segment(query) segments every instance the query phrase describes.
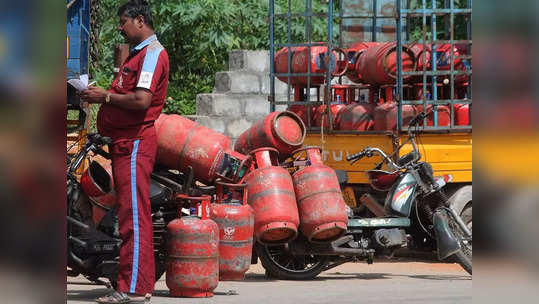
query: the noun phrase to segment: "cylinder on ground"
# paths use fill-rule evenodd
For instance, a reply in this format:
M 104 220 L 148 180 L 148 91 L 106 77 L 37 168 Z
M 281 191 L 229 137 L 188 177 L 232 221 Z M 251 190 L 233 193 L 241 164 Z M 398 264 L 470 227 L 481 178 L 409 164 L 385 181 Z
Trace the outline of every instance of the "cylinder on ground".
M 345 233 L 347 229 L 348 219 L 346 211 L 346 207 L 335 171 L 331 168 L 322 164 L 321 151 L 319 147 L 306 147 L 296 151 L 292 154 L 302 153 L 306 153 L 306 160 L 309 160 L 311 165 L 305 167 L 297 171 L 293 175 L 294 189 L 296 195 L 300 219 L 300 229 L 310 242 L 330 242 L 337 239 Z
M 220 230 L 215 222 L 203 215 L 200 219 L 195 216 L 184 217 L 171 221 L 167 226 L 167 250 L 166 273 L 166 282 L 167 286 L 170 290 L 170 295 L 178 297 L 213 297 L 213 290 L 218 286 L 219 256 L 218 246 L 219 242 L 218 234 Z M 209 196 L 202 204 L 203 214 L 205 214 L 206 204 L 209 204 Z
M 278 163 L 276 150 L 271 148 L 261 148 L 252 152 L 255 156 L 253 171 L 248 174 L 245 180 L 247 185 L 248 197 L 248 204 L 253 208 L 255 217 L 255 223 L 254 232 L 259 242 L 266 244 L 279 244 L 289 242 L 297 237 L 297 228 L 299 224 L 299 218 L 294 189 L 291 176 L 287 170 L 277 166 Z
M 273 147 L 283 154 L 288 154 L 302 145 L 306 135 L 306 129 L 302 119 L 292 112 L 286 111 L 281 112 L 272 112 L 263 119 L 255 123 L 247 130 L 240 135 L 235 144 L 234 149 L 240 153 L 247 154 L 256 149 L 264 147 Z
M 253 241 L 254 225 L 254 211 L 247 203 L 247 197 L 242 194 L 246 194 L 243 190 L 246 184 L 237 185 L 221 183 L 217 182 L 217 203 L 211 205 L 211 217 L 217 224 L 219 228 L 219 281 L 232 280 L 243 280 L 246 272 L 249 268 L 251 261 Z M 235 195 L 241 190 L 240 195 Z

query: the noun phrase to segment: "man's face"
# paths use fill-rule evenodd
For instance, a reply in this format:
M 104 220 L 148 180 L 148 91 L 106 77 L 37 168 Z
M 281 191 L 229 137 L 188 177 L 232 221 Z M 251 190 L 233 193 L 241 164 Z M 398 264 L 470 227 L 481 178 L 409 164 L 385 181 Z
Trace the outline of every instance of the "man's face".
M 124 38 L 126 42 L 132 45 L 138 43 L 138 39 L 140 31 L 142 27 L 141 20 L 140 16 L 136 18 L 132 18 L 124 14 L 120 16 L 118 28 L 117 28 L 120 33 Z

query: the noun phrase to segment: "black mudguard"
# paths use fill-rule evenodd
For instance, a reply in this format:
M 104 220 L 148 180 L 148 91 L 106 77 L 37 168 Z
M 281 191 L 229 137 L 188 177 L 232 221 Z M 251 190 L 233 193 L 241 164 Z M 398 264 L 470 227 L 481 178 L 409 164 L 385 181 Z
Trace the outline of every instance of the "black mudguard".
M 434 213 L 433 217 L 433 221 L 437 242 L 438 252 L 438 256 L 439 260 L 443 260 L 461 250 L 461 246 L 451 231 L 446 220 L 448 215 L 444 214 L 447 211 L 439 210 Z

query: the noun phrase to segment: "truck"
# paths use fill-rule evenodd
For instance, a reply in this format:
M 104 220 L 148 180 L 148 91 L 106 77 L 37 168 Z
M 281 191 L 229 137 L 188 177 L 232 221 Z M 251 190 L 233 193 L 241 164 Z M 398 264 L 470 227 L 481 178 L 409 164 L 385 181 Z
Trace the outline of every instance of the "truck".
M 399 151 L 394 150 L 406 139 L 408 111 L 420 107 L 430 113 L 420 131 L 419 142 L 423 159 L 432 165 L 435 176 L 446 176 L 448 182 L 446 190 L 453 208 L 472 229 L 472 78 L 471 1 L 437 0 L 410 1 L 390 0 L 329 0 L 325 12 L 313 12 L 311 0 L 306 0 L 305 11 L 275 11 L 276 0 L 270 0 L 270 102 L 272 111 L 283 106 L 299 115 L 304 121 L 307 131 L 304 145 L 321 146 L 324 163 L 338 171 L 346 172 L 347 179 L 343 186 L 343 194 L 347 203 L 357 216 L 373 216 L 361 201 L 371 198 L 382 203 L 386 194 L 373 188 L 366 177 L 366 172 L 378 166 L 381 159 L 375 157 L 364 159 L 352 166 L 346 160 L 347 156 L 360 151 L 367 146 L 380 148 L 397 159 L 412 150 L 409 144 Z M 371 73 L 376 67 L 364 69 L 363 57 L 368 57 L 367 50 L 373 46 L 381 50 L 384 43 L 392 49 L 383 60 L 380 74 L 389 74 L 391 81 L 380 81 L 378 76 Z M 359 113 L 371 121 L 355 128 L 344 128 L 341 119 L 343 108 L 369 104 L 376 110 Z M 327 18 L 327 41 L 313 43 L 311 25 L 315 18 Z M 298 19 L 304 24 L 306 41 L 298 42 L 294 38 L 293 25 Z M 289 93 L 285 96 L 276 95 L 275 87 L 285 82 Z M 385 114 L 378 125 L 391 122 L 393 126 L 377 127 L 376 117 L 380 111 Z M 278 33 L 282 23 L 286 24 L 285 33 Z M 391 102 L 394 108 L 386 106 L 385 110 L 375 111 Z

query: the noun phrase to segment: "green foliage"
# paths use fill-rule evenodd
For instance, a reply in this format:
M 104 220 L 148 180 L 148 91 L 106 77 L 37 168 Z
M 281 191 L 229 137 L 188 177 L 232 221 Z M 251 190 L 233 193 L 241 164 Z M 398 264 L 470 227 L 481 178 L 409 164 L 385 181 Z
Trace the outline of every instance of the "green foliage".
M 152 0 L 151 3 L 157 35 L 169 54 L 170 62 L 170 81 L 167 102 L 165 108 L 165 113 L 195 114 L 195 95 L 202 93 L 210 93 L 213 88 L 215 73 L 227 69 L 228 51 L 235 49 L 269 49 L 269 0 Z M 117 7 L 126 1 L 108 0 L 100 0 L 99 13 L 100 26 L 99 45 L 100 52 L 98 64 L 90 71 L 100 86 L 108 87 L 113 78 L 112 70 L 114 45 L 124 41 L 117 31 Z M 326 0 L 311 0 L 314 16 L 309 20 L 303 16 L 291 16 L 291 25 L 290 40 L 287 31 L 288 19 L 282 16 L 275 19 L 275 43 L 298 43 L 308 41 L 308 32 L 312 41 L 328 41 L 328 24 L 327 17 L 328 5 Z M 300 14 L 305 12 L 306 0 L 290 0 L 290 9 L 288 5 L 289 0 L 275 0 L 275 14 Z M 413 18 L 409 25 L 411 32 L 411 40 L 418 40 L 422 38 L 422 18 Z M 456 19 L 455 26 L 456 39 L 464 39 L 465 23 Z M 338 40 L 338 18 L 334 18 L 333 42 Z M 421 0 L 411 0 L 412 8 L 421 7 Z M 445 25 L 443 18 L 439 18 L 438 28 L 442 33 Z M 464 7 L 466 0 L 455 0 L 455 7 Z M 334 15 L 338 16 L 339 1 L 334 1 Z M 427 39 L 430 39 L 430 26 L 427 20 Z M 444 0 L 437 0 L 438 7 L 442 7 Z M 310 27 L 305 26 L 310 21 Z
M 169 54 L 170 64 L 170 80 L 165 113 L 195 114 L 195 95 L 202 93 L 210 93 L 213 88 L 215 73 L 227 69 L 228 51 L 235 49 L 269 49 L 269 28 L 268 24 L 269 8 L 269 0 L 150 0 L 157 35 Z M 99 35 L 100 47 L 99 63 L 90 71 L 100 86 L 108 87 L 113 78 L 112 70 L 114 45 L 123 42 L 116 29 L 118 20 L 116 14 L 118 6 L 125 1 L 109 0 L 100 0 L 99 18 L 102 22 Z M 311 23 L 311 41 L 327 41 L 327 18 L 313 17 Z M 292 19 L 291 42 L 303 42 L 307 39 L 305 31 L 305 17 Z M 280 21 L 275 24 L 276 42 L 281 43 L 288 42 L 286 31 L 287 22 Z M 313 11 L 317 13 L 327 13 L 327 2 L 323 0 L 312 0 Z M 298 13 L 305 11 L 305 0 L 291 0 L 291 12 Z M 288 12 L 288 0 L 276 0 L 276 13 Z

